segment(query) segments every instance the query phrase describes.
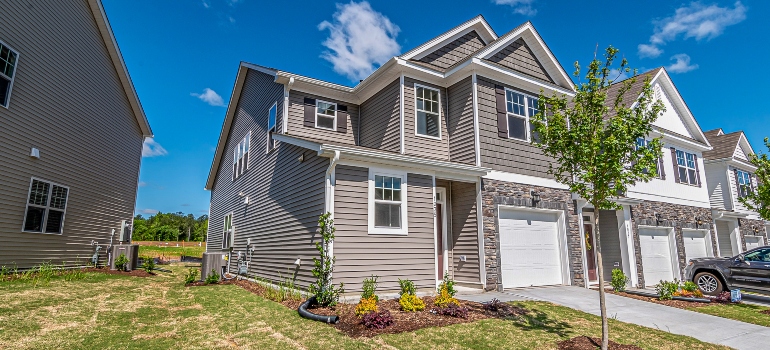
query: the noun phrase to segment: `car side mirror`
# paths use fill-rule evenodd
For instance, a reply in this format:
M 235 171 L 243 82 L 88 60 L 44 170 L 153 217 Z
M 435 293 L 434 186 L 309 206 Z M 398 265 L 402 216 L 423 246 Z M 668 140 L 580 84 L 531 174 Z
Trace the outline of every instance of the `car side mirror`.
M 741 255 L 736 256 L 734 260 L 736 263 L 740 263 L 745 262 L 745 258 L 743 254 L 739 254 Z

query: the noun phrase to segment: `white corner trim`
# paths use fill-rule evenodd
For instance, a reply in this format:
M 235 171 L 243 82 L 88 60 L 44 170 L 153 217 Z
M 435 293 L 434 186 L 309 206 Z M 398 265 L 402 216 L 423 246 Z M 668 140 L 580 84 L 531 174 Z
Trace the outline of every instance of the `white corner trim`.
M 476 192 L 477 190 L 476 198 L 477 204 L 476 209 L 478 242 L 480 270 L 480 277 L 483 290 L 487 288 L 486 268 L 485 255 L 483 223 L 483 215 L 482 186 L 481 177 L 476 180 Z
M 400 116 L 399 114 L 400 120 L 400 153 L 403 154 L 405 153 L 404 128 L 405 130 L 405 112 L 404 107 L 405 109 L 404 99 L 405 89 L 404 82 L 405 78 L 403 72 L 400 76 L 400 93 L 399 97 L 400 111 Z
M 482 177 L 489 179 L 509 182 L 529 185 L 546 187 L 560 189 L 569 190 L 568 186 L 560 183 L 552 179 L 538 177 L 497 171 L 492 171 Z
M 444 238 L 438 236 L 438 225 L 443 225 L 443 222 L 438 222 L 437 208 L 436 193 L 436 180 L 435 176 L 431 176 L 432 182 L 432 198 L 431 202 L 433 210 L 433 241 L 434 245 L 433 249 L 434 255 L 434 274 L 435 285 L 436 289 L 439 285 L 438 254 L 438 240 Z M 443 265 L 444 269 L 447 269 L 447 265 L 445 263 L 441 265 Z M 442 221 L 446 218 L 442 217 Z M 445 259 L 447 254 L 444 254 Z
M 370 167 L 368 177 L 368 215 L 367 219 L 368 223 L 368 235 L 397 235 L 404 236 L 408 235 L 408 179 L 406 171 L 384 168 Z M 375 175 L 379 175 L 397 177 L 401 178 L 401 228 L 393 228 L 375 227 L 375 205 L 374 192 L 375 182 L 374 184 Z
M 284 86 L 284 91 L 283 114 L 282 129 L 281 133 L 286 134 L 288 130 L 288 114 L 290 101 L 289 96 L 290 98 L 290 92 L 293 86 L 295 81 L 293 77 L 291 77 L 288 82 Z
M 473 114 L 474 134 L 475 162 L 476 166 L 481 166 L 480 153 L 479 121 L 478 96 L 478 90 L 477 75 L 475 71 L 473 71 L 472 76 L 472 102 Z

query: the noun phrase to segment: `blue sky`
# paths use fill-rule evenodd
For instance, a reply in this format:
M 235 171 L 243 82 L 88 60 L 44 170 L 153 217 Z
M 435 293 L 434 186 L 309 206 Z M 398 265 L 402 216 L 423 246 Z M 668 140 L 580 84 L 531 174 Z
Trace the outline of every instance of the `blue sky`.
M 207 214 L 210 193 L 203 190 L 240 60 L 246 61 L 351 86 L 380 63 L 408 50 L 477 15 L 482 13 L 499 36 L 530 19 L 562 65 L 571 74 L 575 60 L 586 63 L 592 58 L 595 47 L 617 46 L 633 67 L 649 69 L 666 65 L 683 97 L 705 131 L 722 126 L 727 132 L 744 129 L 756 151 L 763 150 L 762 139 L 770 134 L 770 110 L 764 105 L 770 71 L 763 69 L 770 56 L 770 27 L 766 19 L 770 13 L 770 2 L 757 0 L 685 2 L 667 1 L 645 1 L 644 5 L 623 1 L 492 0 L 440 2 L 402 1 L 337 2 L 323 1 L 189 0 L 183 1 L 132 0 L 102 0 L 132 78 L 156 137 L 146 148 L 141 171 L 136 213 L 171 212 L 180 211 L 197 215 Z

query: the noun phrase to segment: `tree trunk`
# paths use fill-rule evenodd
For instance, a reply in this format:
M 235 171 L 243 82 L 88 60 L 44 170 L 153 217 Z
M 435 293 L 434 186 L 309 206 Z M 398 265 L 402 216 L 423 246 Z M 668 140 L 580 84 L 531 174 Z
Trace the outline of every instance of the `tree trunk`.
M 600 210 L 595 205 L 595 232 L 596 236 L 594 245 L 597 263 L 597 270 L 599 285 L 600 307 L 602 322 L 602 339 L 601 350 L 608 350 L 608 335 L 609 331 L 605 295 L 604 282 L 605 284 L 601 247 L 601 235 L 599 223 Z

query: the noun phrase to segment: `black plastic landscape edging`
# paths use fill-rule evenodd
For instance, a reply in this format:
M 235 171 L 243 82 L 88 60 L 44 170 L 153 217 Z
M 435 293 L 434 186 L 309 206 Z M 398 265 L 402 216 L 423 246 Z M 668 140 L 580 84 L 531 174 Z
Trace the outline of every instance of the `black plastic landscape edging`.
M 303 317 L 312 320 L 326 323 L 335 324 L 339 323 L 339 317 L 336 315 L 332 316 L 328 316 L 318 315 L 309 312 L 307 308 L 312 305 L 315 305 L 317 301 L 315 295 L 310 298 L 303 303 L 302 303 L 298 309 L 298 313 Z
M 706 298 L 696 298 L 682 297 L 674 296 L 673 295 L 672 300 L 692 302 L 711 303 L 711 300 Z M 650 297 L 660 297 L 655 293 L 640 292 L 634 291 L 628 291 L 628 290 L 624 292 L 626 293 L 639 296 Z

